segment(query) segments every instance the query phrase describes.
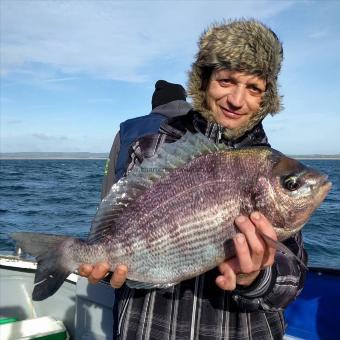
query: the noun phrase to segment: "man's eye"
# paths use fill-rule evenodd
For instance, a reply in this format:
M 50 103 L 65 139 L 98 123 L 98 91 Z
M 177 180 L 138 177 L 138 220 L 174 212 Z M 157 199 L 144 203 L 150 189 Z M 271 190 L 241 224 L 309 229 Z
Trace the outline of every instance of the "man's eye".
M 251 93 L 255 94 L 260 95 L 263 93 L 263 90 L 262 90 L 256 86 L 249 86 L 248 89 L 249 89 Z
M 231 79 L 225 78 L 226 79 L 222 79 L 218 80 L 219 84 L 222 86 L 227 86 L 232 84 L 232 83 Z

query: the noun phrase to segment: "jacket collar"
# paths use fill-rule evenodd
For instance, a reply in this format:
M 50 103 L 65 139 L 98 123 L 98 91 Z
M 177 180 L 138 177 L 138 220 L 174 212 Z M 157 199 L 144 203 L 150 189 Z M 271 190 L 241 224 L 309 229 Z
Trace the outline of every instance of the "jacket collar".
M 249 131 L 239 138 L 234 140 L 228 139 L 224 136 L 223 132 L 224 127 L 213 121 L 208 121 L 197 112 L 193 112 L 193 124 L 196 130 L 202 133 L 210 139 L 217 143 L 223 143 L 233 148 L 247 146 L 256 146 L 254 145 L 270 146 L 262 125 L 262 122 L 260 122 Z
M 168 103 L 155 107 L 151 112 L 152 114 L 154 113 L 161 114 L 169 118 L 171 118 L 179 116 L 186 115 L 192 108 L 190 104 L 184 100 L 175 100 Z

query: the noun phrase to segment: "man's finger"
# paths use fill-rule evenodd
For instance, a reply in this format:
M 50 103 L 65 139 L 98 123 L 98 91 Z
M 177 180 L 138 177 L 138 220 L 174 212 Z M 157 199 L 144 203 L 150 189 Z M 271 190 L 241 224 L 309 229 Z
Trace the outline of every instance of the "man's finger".
M 228 265 L 228 261 L 227 261 L 222 264 L 219 266 L 219 267 L 221 271 L 221 265 L 222 265 L 223 269 L 223 275 L 218 276 L 215 281 L 218 287 L 224 290 L 233 291 L 236 287 L 236 275 L 232 267 Z
M 236 274 L 240 272 L 240 270 L 239 261 L 237 257 L 234 257 L 230 259 L 223 262 L 219 264 L 218 268 L 221 274 L 224 274 L 224 272 L 229 270 L 231 268 Z
M 277 240 L 277 236 L 275 231 L 271 223 L 265 216 L 258 212 L 253 212 L 250 216 L 251 219 L 255 226 L 263 233 L 271 238 L 275 240 Z M 265 252 L 264 257 L 262 263 L 263 267 L 270 266 L 274 263 L 274 259 L 276 251 L 276 248 L 273 248 L 271 243 L 266 240 L 266 239 L 261 237 L 261 239 L 263 239 L 265 246 Z
M 233 240 L 235 247 L 236 254 L 238 259 L 240 269 L 239 272 L 244 273 L 249 273 L 253 271 L 253 267 L 254 267 L 253 261 L 247 241 L 244 235 L 240 233 L 237 233 Z
M 241 233 L 243 233 L 246 239 L 242 240 L 240 236 L 237 240 L 244 241 L 248 246 L 250 255 L 241 253 L 238 256 L 241 262 L 240 263 L 242 272 L 247 273 L 251 271 L 258 270 L 261 266 L 266 246 L 262 239 L 256 232 L 256 228 L 253 222 L 248 218 L 244 216 L 240 216 L 236 218 L 235 222 Z M 246 252 L 245 245 L 242 249 L 242 244 L 235 242 L 236 250 Z M 249 255 L 250 257 L 251 262 L 249 262 Z M 259 216 L 256 217 L 260 218 Z M 249 267 L 252 266 L 252 268 Z
M 84 277 L 88 277 L 91 273 L 93 269 L 93 266 L 89 264 L 83 264 L 79 266 L 78 271 L 79 275 Z
M 122 265 L 119 265 L 115 270 L 110 281 L 111 286 L 114 288 L 119 288 L 123 285 L 127 278 L 127 274 L 128 270 L 126 266 Z
M 110 267 L 108 263 L 106 262 L 102 262 L 95 265 L 88 279 L 89 279 L 90 283 L 95 284 L 99 282 L 101 280 L 108 274 Z
M 253 223 L 256 227 L 257 228 L 266 235 L 275 240 L 277 239 L 277 236 L 275 231 L 270 221 L 262 214 L 258 212 L 253 212 L 252 214 L 251 212 L 250 218 Z
M 263 259 L 262 266 L 265 267 L 272 266 L 275 261 L 275 259 L 276 249 L 267 244 L 266 251 Z

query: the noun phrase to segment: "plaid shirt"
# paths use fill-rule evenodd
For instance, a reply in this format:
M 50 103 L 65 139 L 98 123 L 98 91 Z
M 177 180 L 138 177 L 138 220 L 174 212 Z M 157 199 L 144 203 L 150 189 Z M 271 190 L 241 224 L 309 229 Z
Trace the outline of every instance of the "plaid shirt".
M 167 289 L 155 289 L 151 290 L 131 289 L 125 286 L 116 291 L 117 302 L 115 313 L 115 327 L 117 331 L 117 339 L 191 340 L 196 339 L 204 340 L 225 339 L 282 339 L 285 328 L 283 309 L 296 297 L 303 287 L 305 272 L 296 260 L 277 252 L 274 265 L 263 270 L 252 285 L 246 288 L 240 286 L 233 292 L 222 291 L 215 283 L 215 279 L 219 274 L 217 268 L 195 278 L 183 282 Z M 187 115 L 162 126 L 160 134 L 149 136 L 138 141 L 132 146 L 129 161 L 129 170 L 137 163 L 156 152 L 162 143 L 177 140 L 187 129 L 201 131 L 209 138 L 218 142 L 224 142 L 232 147 L 260 145 L 269 145 L 261 124 L 256 127 L 240 140 L 235 142 L 223 140 L 220 127 L 215 123 L 208 123 L 197 114 L 191 112 Z M 307 259 L 300 232 L 298 234 L 284 242 L 305 264 Z
M 190 280 L 185 281 L 169 289 L 155 290 L 140 290 L 130 289 L 124 285 L 120 292 L 118 335 L 118 339 L 149 339 L 160 340 L 167 339 L 180 340 L 198 339 L 202 340 L 227 339 L 282 339 L 285 328 L 285 324 L 282 310 L 298 293 L 302 287 L 304 274 L 295 260 L 289 259 L 278 252 L 274 265 L 264 270 L 254 284 L 246 289 L 227 292 L 218 288 L 214 283 L 219 271 L 213 270 Z M 301 259 L 306 260 L 302 245 L 301 233 L 285 242 L 288 247 L 296 252 Z

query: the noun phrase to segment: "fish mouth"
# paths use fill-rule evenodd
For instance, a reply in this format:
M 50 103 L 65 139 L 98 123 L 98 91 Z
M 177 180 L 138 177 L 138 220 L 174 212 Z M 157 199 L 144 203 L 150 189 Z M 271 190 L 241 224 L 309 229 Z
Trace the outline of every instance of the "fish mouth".
M 324 183 L 321 183 L 321 187 L 326 189 L 330 190 L 332 186 L 332 182 L 328 181 L 328 179 L 326 179 L 322 182 Z
M 328 176 L 326 175 L 324 175 L 321 181 L 312 189 L 315 194 L 314 199 L 314 209 L 318 208 L 322 203 L 325 199 L 331 189 L 332 185 L 332 183 L 328 180 Z
M 327 175 L 325 175 L 322 180 L 318 188 L 321 194 L 325 196 L 324 197 L 327 195 L 330 190 L 332 186 L 332 182 L 329 181 Z

